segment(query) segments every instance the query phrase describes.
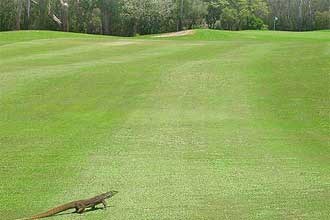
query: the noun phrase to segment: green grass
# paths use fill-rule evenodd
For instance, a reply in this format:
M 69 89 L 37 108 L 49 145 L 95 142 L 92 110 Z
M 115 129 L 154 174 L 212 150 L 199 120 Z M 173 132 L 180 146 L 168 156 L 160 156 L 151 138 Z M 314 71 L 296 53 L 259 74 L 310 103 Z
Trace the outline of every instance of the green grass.
M 75 214 L 61 215 L 50 218 L 56 220 L 79 219 L 194 219 L 329 219 L 330 171 L 330 32 L 302 33 L 250 31 L 236 32 L 197 30 L 194 35 L 162 39 L 156 39 L 149 36 L 134 38 L 121 38 L 51 32 L 9 32 L 0 34 L 0 219 L 8 220 L 30 216 L 72 200 L 87 198 L 108 190 L 118 190 L 119 194 L 109 200 L 109 210 L 89 212 L 81 216 Z

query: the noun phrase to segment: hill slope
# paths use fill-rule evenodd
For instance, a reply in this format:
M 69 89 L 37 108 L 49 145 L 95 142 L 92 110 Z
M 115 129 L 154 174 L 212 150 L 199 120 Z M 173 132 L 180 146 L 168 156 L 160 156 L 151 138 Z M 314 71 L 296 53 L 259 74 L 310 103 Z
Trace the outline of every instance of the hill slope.
M 69 201 L 89 197 L 108 190 L 118 190 L 119 194 L 109 201 L 108 211 L 98 210 L 84 214 L 83 219 L 323 219 L 329 218 L 330 176 L 330 116 L 330 75 L 330 34 L 326 32 L 297 33 L 248 32 L 222 32 L 199 30 L 193 35 L 160 39 L 147 37 L 133 38 L 121 38 L 50 32 L 20 32 L 0 33 L 0 155 L 0 202 L 3 206 L 0 210 L 1 219 L 14 219 L 32 215 Z M 81 219 L 77 214 L 65 214 L 50 219 Z

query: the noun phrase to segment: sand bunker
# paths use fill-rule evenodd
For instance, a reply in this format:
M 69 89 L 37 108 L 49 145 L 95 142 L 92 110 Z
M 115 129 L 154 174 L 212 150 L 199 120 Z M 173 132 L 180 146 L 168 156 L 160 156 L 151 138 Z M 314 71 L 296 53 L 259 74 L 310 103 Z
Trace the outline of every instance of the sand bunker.
M 194 30 L 184 30 L 186 31 L 181 31 L 177 32 L 167 33 L 154 36 L 155 37 L 159 38 L 168 37 L 172 37 L 181 36 L 190 35 L 194 34 Z

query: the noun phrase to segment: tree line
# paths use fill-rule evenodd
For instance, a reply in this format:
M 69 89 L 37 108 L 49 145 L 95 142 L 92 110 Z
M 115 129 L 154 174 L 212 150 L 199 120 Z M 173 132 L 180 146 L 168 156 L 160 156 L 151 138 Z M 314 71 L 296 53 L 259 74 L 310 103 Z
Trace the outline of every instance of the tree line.
M 0 31 L 37 29 L 46 30 L 58 30 L 85 33 L 128 36 L 177 31 L 188 29 L 206 27 L 213 29 L 232 30 L 265 29 L 270 29 L 294 31 L 304 31 L 324 29 L 330 29 L 330 0 L 0 0 Z

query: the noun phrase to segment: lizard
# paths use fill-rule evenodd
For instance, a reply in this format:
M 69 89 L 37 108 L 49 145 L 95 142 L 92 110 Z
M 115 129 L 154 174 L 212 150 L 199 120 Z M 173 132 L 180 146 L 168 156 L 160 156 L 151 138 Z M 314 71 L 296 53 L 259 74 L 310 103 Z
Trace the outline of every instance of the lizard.
M 85 208 L 90 208 L 95 209 L 97 204 L 103 204 L 105 210 L 107 208 L 107 204 L 105 200 L 112 197 L 113 196 L 119 192 L 117 191 L 111 191 L 107 192 L 89 199 L 83 200 L 74 201 L 57 207 L 49 210 L 49 211 L 39 214 L 33 216 L 29 218 L 25 218 L 21 220 L 30 220 L 43 218 L 52 216 L 70 209 L 75 209 L 75 213 L 82 214 L 87 209 Z

